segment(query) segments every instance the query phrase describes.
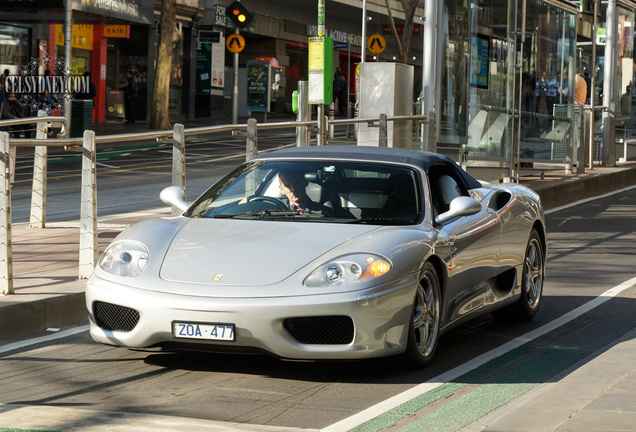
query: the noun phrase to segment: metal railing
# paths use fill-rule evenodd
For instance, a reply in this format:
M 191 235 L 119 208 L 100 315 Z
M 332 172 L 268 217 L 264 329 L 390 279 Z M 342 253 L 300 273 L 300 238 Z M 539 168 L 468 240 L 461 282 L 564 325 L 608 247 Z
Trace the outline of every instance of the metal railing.
M 62 133 L 58 139 L 47 139 L 47 128 L 56 123 L 62 123 L 64 132 L 69 129 L 64 117 L 41 116 L 36 118 L 0 121 L 0 128 L 5 126 L 38 122 L 37 138 L 11 138 L 7 132 L 0 132 L 0 294 L 13 294 L 13 279 L 11 233 L 11 179 L 9 174 L 12 155 L 15 161 L 15 149 L 19 147 L 34 147 L 33 176 L 29 228 L 46 228 L 47 166 L 47 148 L 52 147 L 81 150 L 82 167 L 81 176 L 79 264 L 78 275 L 80 279 L 90 277 L 98 259 L 97 198 L 96 190 L 97 178 L 97 144 L 103 144 L 153 140 L 172 143 L 171 172 L 171 184 L 185 190 L 186 178 L 186 137 L 227 133 L 237 136 L 245 135 L 246 139 L 245 152 L 236 153 L 235 157 L 244 157 L 248 161 L 259 153 L 258 138 L 259 132 L 289 129 L 317 134 L 315 142 L 329 144 L 329 127 L 346 126 L 350 128 L 362 123 L 378 129 L 378 140 L 376 145 L 385 146 L 389 143 L 388 122 L 412 121 L 423 123 L 428 118 L 422 115 L 404 116 L 387 116 L 383 114 L 376 118 L 330 120 L 325 117 L 322 122 L 315 120 L 268 123 L 258 124 L 255 119 L 249 119 L 247 123 L 190 128 L 186 129 L 182 124 L 175 124 L 173 130 L 96 136 L 94 131 L 86 130 L 81 138 L 65 138 Z M 172 214 L 179 214 L 180 210 L 172 208 Z M 345 143 L 354 144 L 355 140 Z M 310 140 L 303 141 L 309 145 Z

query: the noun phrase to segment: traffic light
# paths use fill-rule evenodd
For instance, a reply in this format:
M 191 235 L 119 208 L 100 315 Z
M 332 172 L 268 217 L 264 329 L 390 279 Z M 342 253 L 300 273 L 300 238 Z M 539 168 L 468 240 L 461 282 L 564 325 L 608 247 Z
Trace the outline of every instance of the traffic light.
M 239 29 L 245 28 L 249 25 L 253 18 L 252 14 L 238 1 L 234 1 L 233 3 L 229 5 L 226 9 L 226 14 Z

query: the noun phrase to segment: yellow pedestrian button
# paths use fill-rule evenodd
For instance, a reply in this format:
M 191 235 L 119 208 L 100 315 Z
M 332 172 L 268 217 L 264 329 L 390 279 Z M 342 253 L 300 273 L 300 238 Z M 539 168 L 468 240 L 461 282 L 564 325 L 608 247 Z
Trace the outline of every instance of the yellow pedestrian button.
M 374 34 L 368 38 L 367 43 L 367 47 L 371 53 L 376 54 L 382 53 L 386 47 L 386 40 L 382 35 L 378 34 Z
M 244 37 L 239 34 L 231 34 L 226 40 L 226 46 L 229 51 L 233 53 L 238 53 L 242 51 L 245 47 L 245 41 Z

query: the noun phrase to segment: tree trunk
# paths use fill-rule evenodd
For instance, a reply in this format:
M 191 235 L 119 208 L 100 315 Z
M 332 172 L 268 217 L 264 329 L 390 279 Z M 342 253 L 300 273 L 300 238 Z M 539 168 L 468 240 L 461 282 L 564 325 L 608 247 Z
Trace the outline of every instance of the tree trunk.
M 406 64 L 408 60 L 413 29 L 414 25 L 413 18 L 420 0 L 400 0 L 405 16 L 404 30 L 401 39 L 397 32 L 392 14 L 390 8 L 388 0 L 385 0 L 385 2 L 391 23 L 393 32 L 398 44 L 400 52 L 399 53 L 399 61 Z
M 161 0 L 160 34 L 155 70 L 151 113 L 150 128 L 158 130 L 167 130 L 171 129 L 169 118 L 169 91 L 174 47 L 178 37 L 176 22 L 176 0 Z
M 407 64 L 410 48 L 410 46 L 414 24 L 413 20 L 419 0 L 400 0 L 404 10 L 405 16 L 404 30 L 402 36 L 402 51 L 400 57 L 400 62 Z

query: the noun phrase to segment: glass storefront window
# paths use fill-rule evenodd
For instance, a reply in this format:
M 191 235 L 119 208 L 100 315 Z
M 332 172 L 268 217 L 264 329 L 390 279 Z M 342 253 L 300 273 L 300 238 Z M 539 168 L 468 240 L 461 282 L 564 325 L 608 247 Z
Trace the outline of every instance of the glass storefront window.
M 627 127 L 631 127 L 632 123 L 631 119 L 632 111 L 632 97 L 634 86 L 633 77 L 634 25 L 634 21 L 635 15 L 633 11 L 628 11 L 621 7 L 617 7 L 618 16 L 617 59 L 617 75 L 616 88 L 617 94 L 616 117 L 617 125 Z
M 469 41 L 469 34 L 470 30 L 469 21 L 470 4 L 468 0 L 448 0 L 443 2 L 443 13 L 441 82 L 440 103 L 439 107 L 440 113 L 440 140 L 444 142 L 457 143 L 466 143 L 467 116 L 467 87 L 468 65 L 470 52 Z
M 618 5 L 616 9 L 617 21 L 616 54 L 615 73 L 613 82 L 614 88 L 614 95 L 609 104 L 615 113 L 616 126 L 629 128 L 634 126 L 632 119 L 633 112 L 632 101 L 634 95 L 634 30 L 635 12 L 626 9 Z M 605 89 L 604 77 L 606 62 L 606 44 L 607 40 L 606 31 L 607 21 L 606 12 L 607 6 L 603 5 L 599 19 L 596 37 L 597 48 L 596 68 L 594 72 L 595 84 L 595 106 L 602 106 L 606 104 L 603 97 Z M 591 72 L 592 64 L 592 41 L 578 44 L 578 55 L 580 59 L 580 69 Z M 601 115 L 598 111 L 595 118 L 596 123 L 600 121 Z
M 523 63 L 522 69 L 521 116 L 520 131 L 516 148 L 521 159 L 563 161 L 571 159 L 571 140 L 573 127 L 575 78 L 576 74 L 584 72 L 576 69 L 576 15 L 546 3 L 530 0 L 528 4 L 526 24 L 526 35 L 522 53 Z
M 511 126 L 511 114 L 514 101 L 514 64 L 517 57 L 516 48 L 515 31 L 508 31 L 509 26 L 515 29 L 516 2 L 505 0 L 479 0 L 472 5 L 471 26 L 473 30 L 470 36 L 471 54 L 470 60 L 469 99 L 467 145 L 471 159 L 481 159 L 498 160 L 510 154 Z
M 0 25 L 0 74 L 8 68 L 10 75 L 18 75 L 20 65 L 26 65 L 29 61 L 29 29 L 6 25 Z
M 466 138 L 470 158 L 474 160 L 506 160 L 519 154 L 521 159 L 561 160 L 566 158 L 570 141 L 571 121 L 573 112 L 575 66 L 576 16 L 550 4 L 535 0 L 526 1 L 525 26 L 522 26 L 523 11 L 519 2 L 504 0 L 480 0 L 473 4 L 471 16 L 469 94 L 468 124 Z M 522 37 L 522 27 L 526 32 Z

